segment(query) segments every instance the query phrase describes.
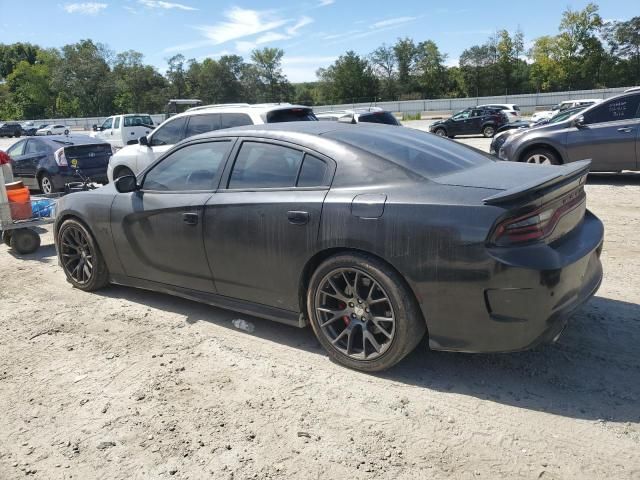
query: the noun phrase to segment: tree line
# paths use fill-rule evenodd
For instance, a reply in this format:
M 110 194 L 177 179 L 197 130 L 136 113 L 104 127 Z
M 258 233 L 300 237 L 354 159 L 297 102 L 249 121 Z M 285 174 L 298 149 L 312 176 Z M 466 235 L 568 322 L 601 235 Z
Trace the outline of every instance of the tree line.
M 142 53 L 131 50 L 115 54 L 102 44 L 84 40 L 56 49 L 48 49 L 27 43 L 0 44 L 0 119 L 100 116 L 116 113 L 161 112 L 170 98 L 198 98 L 207 103 L 289 101 L 309 105 L 431 98 L 453 98 L 640 85 L 640 16 L 628 20 L 604 21 L 598 13 L 598 6 L 592 3 L 581 10 L 565 9 L 556 34 L 536 38 L 527 49 L 523 31 L 498 30 L 480 45 L 474 45 L 463 51 L 456 66 L 447 66 L 447 57 L 432 40 L 416 41 L 410 38 L 400 38 L 392 45 L 383 44 L 368 55 L 360 55 L 348 50 L 330 66 L 317 70 L 317 82 L 291 84 L 282 70 L 283 50 L 269 47 L 252 51 L 248 61 L 238 55 L 224 55 L 217 59 L 207 58 L 201 61 L 176 55 L 167 60 L 168 67 L 164 75 L 145 63 Z

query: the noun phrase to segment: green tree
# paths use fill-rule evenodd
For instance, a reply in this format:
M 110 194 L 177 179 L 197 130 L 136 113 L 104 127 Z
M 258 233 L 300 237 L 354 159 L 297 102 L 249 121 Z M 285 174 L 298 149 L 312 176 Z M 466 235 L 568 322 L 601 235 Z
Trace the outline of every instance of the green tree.
M 388 100 L 395 99 L 397 94 L 397 58 L 393 47 L 384 44 L 372 52 L 369 57 L 373 69 L 380 82 L 380 98 Z
M 184 98 L 188 96 L 189 92 L 188 92 L 185 69 L 185 57 L 181 54 L 177 54 L 167 60 L 168 66 L 166 76 L 169 81 L 171 86 L 170 95 L 174 98 Z
M 254 64 L 255 70 L 258 80 L 262 86 L 260 89 L 262 94 L 266 101 L 274 102 L 286 100 L 290 94 L 289 90 L 290 86 L 285 76 L 282 71 L 282 58 L 284 54 L 283 49 L 264 47 L 266 48 L 254 50 L 251 55 L 251 59 Z
M 408 93 L 414 91 L 414 86 L 412 81 L 412 77 L 415 66 L 417 54 L 417 48 L 413 40 L 409 38 L 405 38 L 403 39 L 398 39 L 392 48 L 395 54 L 398 72 L 398 86 L 401 93 Z
M 531 72 L 531 79 L 537 91 L 551 91 L 559 89 L 565 84 L 567 76 L 564 63 L 561 61 L 562 57 L 561 48 L 557 37 L 553 36 L 544 36 L 536 39 L 529 53 L 529 57 L 532 61 Z
M 159 112 L 166 103 L 168 83 L 164 77 L 152 67 L 143 63 L 143 54 L 132 50 L 117 54 L 113 67 L 113 75 L 116 91 L 114 102 L 115 111 L 120 113 Z
M 32 65 L 35 64 L 40 47 L 27 43 L 18 42 L 13 44 L 0 44 L 0 79 L 6 78 L 15 68 L 20 62 L 24 61 Z
M 436 44 L 431 39 L 418 44 L 416 48 L 416 59 L 415 72 L 417 79 L 423 98 L 436 98 L 444 95 L 447 90 L 447 85 L 448 79 L 446 66 L 443 64 L 446 60 L 446 55 L 440 52 Z
M 627 71 L 626 78 L 620 82 L 622 75 L 618 74 L 618 83 L 635 84 L 640 84 L 640 16 L 636 16 L 627 21 L 617 21 L 609 22 L 605 25 L 604 32 L 604 36 L 610 46 L 610 53 L 621 60 Z
M 348 51 L 345 55 L 340 56 L 332 65 L 324 69 L 319 69 L 317 75 L 320 80 L 320 87 L 322 92 L 323 100 L 332 103 L 345 103 L 370 101 L 375 100 L 378 89 L 378 81 L 369 62 L 352 51 Z

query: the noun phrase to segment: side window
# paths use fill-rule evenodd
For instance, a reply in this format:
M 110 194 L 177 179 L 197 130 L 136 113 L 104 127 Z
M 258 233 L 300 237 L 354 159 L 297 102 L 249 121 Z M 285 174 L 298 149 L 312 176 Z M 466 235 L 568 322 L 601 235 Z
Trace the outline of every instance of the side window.
M 216 188 L 215 181 L 219 170 L 230 149 L 231 141 L 219 141 L 189 145 L 174 152 L 151 169 L 145 176 L 143 183 L 143 189 L 157 191 L 179 191 L 212 190 Z
M 108 117 L 103 123 L 101 127 L 104 130 L 113 128 L 112 127 L 113 123 L 113 119 L 112 117 Z M 53 126 L 55 127 L 58 128 L 58 125 Z
M 470 114 L 470 110 L 466 110 L 461 112 L 453 116 L 453 120 L 460 120 L 468 118 Z
M 220 114 L 204 114 L 202 115 L 195 115 L 188 117 L 188 123 L 185 135 L 185 138 L 204 133 L 220 129 Z
M 638 112 L 638 108 L 640 104 L 640 95 L 634 95 L 620 98 L 608 101 L 601 104 L 585 114 L 585 123 L 589 124 L 611 122 L 622 120 L 629 120 L 637 117 Z
M 43 145 L 41 141 L 33 139 L 32 139 L 27 142 L 27 144 L 25 152 L 27 154 L 37 153 L 41 152 L 46 151 L 46 149 L 44 145 Z
M 240 126 L 249 125 L 253 125 L 253 122 L 249 116 L 249 115 L 242 113 L 222 113 L 221 116 L 221 129 L 230 128 Z
M 180 117 L 165 124 L 153 133 L 151 140 L 151 146 L 168 145 L 172 145 L 177 143 L 184 138 L 183 135 L 184 128 L 186 121 L 186 117 Z
M 120 118 L 119 116 L 115 118 L 114 129 L 119 129 L 120 127 L 121 116 Z
M 297 184 L 298 187 L 306 187 L 323 186 L 327 185 L 328 167 L 324 161 L 306 153 Z
M 471 111 L 471 117 L 478 117 L 483 115 L 483 110 L 477 109 L 475 109 Z
M 23 155 L 26 143 L 28 143 L 24 140 L 17 143 L 7 150 L 7 154 L 12 157 L 17 156 Z
M 302 159 L 302 152 L 294 149 L 273 144 L 252 142 L 244 142 L 236 158 L 229 182 L 228 188 L 279 188 L 294 187 Z

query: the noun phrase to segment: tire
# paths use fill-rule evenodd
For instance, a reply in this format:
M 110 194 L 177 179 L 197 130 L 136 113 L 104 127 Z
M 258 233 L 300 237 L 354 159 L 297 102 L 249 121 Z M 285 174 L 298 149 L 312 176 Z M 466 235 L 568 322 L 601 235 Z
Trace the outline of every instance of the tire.
M 482 132 L 483 136 L 486 138 L 492 138 L 495 134 L 495 127 L 492 125 L 487 125 L 483 127 Z
M 21 254 L 30 254 L 36 251 L 40 247 L 41 241 L 40 237 L 38 233 L 28 228 L 21 228 L 13 231 L 12 235 L 10 237 L 10 248 Z
M 51 131 L 47 131 L 46 134 L 47 135 L 52 135 L 52 132 Z
M 441 128 L 437 128 L 434 132 L 434 134 L 441 137 L 445 137 L 446 136 L 446 132 L 445 129 Z
M 21 132 L 17 132 L 15 135 L 15 138 L 20 138 L 21 136 Z
M 307 314 L 316 337 L 334 361 L 349 368 L 367 372 L 374 372 L 388 369 L 400 361 L 415 348 L 425 334 L 426 326 L 416 300 L 403 278 L 387 264 L 369 255 L 357 253 L 346 253 L 333 256 L 322 263 L 312 275 L 307 293 Z M 371 336 L 377 342 L 378 350 L 371 341 Z M 352 291 L 353 284 L 359 287 Z
M 46 173 L 42 173 L 39 177 L 38 182 L 40 190 L 44 194 L 50 194 L 55 192 L 55 188 L 51 179 L 50 175 Z
M 114 173 L 113 179 L 116 180 L 119 178 L 126 176 L 135 176 L 131 169 L 125 166 L 119 166 L 121 167 L 117 167 Z
M 521 159 L 521 162 L 526 163 L 538 164 L 545 165 L 559 165 L 562 163 L 560 159 L 556 153 L 550 149 L 542 147 L 540 148 L 535 148 L 529 151 L 525 152 Z
M 6 246 L 11 247 L 11 242 L 12 232 L 11 230 L 7 230 L 2 232 L 2 240 L 3 242 Z
M 69 135 L 69 130 L 67 129 L 64 130 L 64 135 Z
M 59 228 L 57 236 L 58 258 L 68 281 L 75 287 L 84 291 L 92 291 L 105 287 L 109 282 L 109 276 L 107 266 L 94 238 L 81 222 L 74 219 L 67 219 Z

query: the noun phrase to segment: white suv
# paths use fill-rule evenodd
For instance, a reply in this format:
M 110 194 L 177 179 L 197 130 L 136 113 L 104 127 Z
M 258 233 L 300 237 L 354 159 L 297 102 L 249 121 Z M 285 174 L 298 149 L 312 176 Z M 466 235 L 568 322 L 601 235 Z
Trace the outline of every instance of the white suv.
M 180 141 L 188 137 L 215 130 L 246 125 L 298 121 L 317 121 L 312 109 L 305 106 L 292 105 L 287 103 L 275 104 L 248 104 L 244 103 L 201 106 L 192 108 L 182 113 L 169 118 L 148 135 L 140 138 L 137 144 L 126 146 L 111 157 L 107 171 L 108 182 L 112 182 L 117 178 L 127 175 L 136 175 Z
M 484 105 L 480 105 L 476 108 L 497 108 L 504 112 L 507 116 L 510 122 L 518 121 L 520 116 L 520 107 L 515 104 L 486 104 Z

